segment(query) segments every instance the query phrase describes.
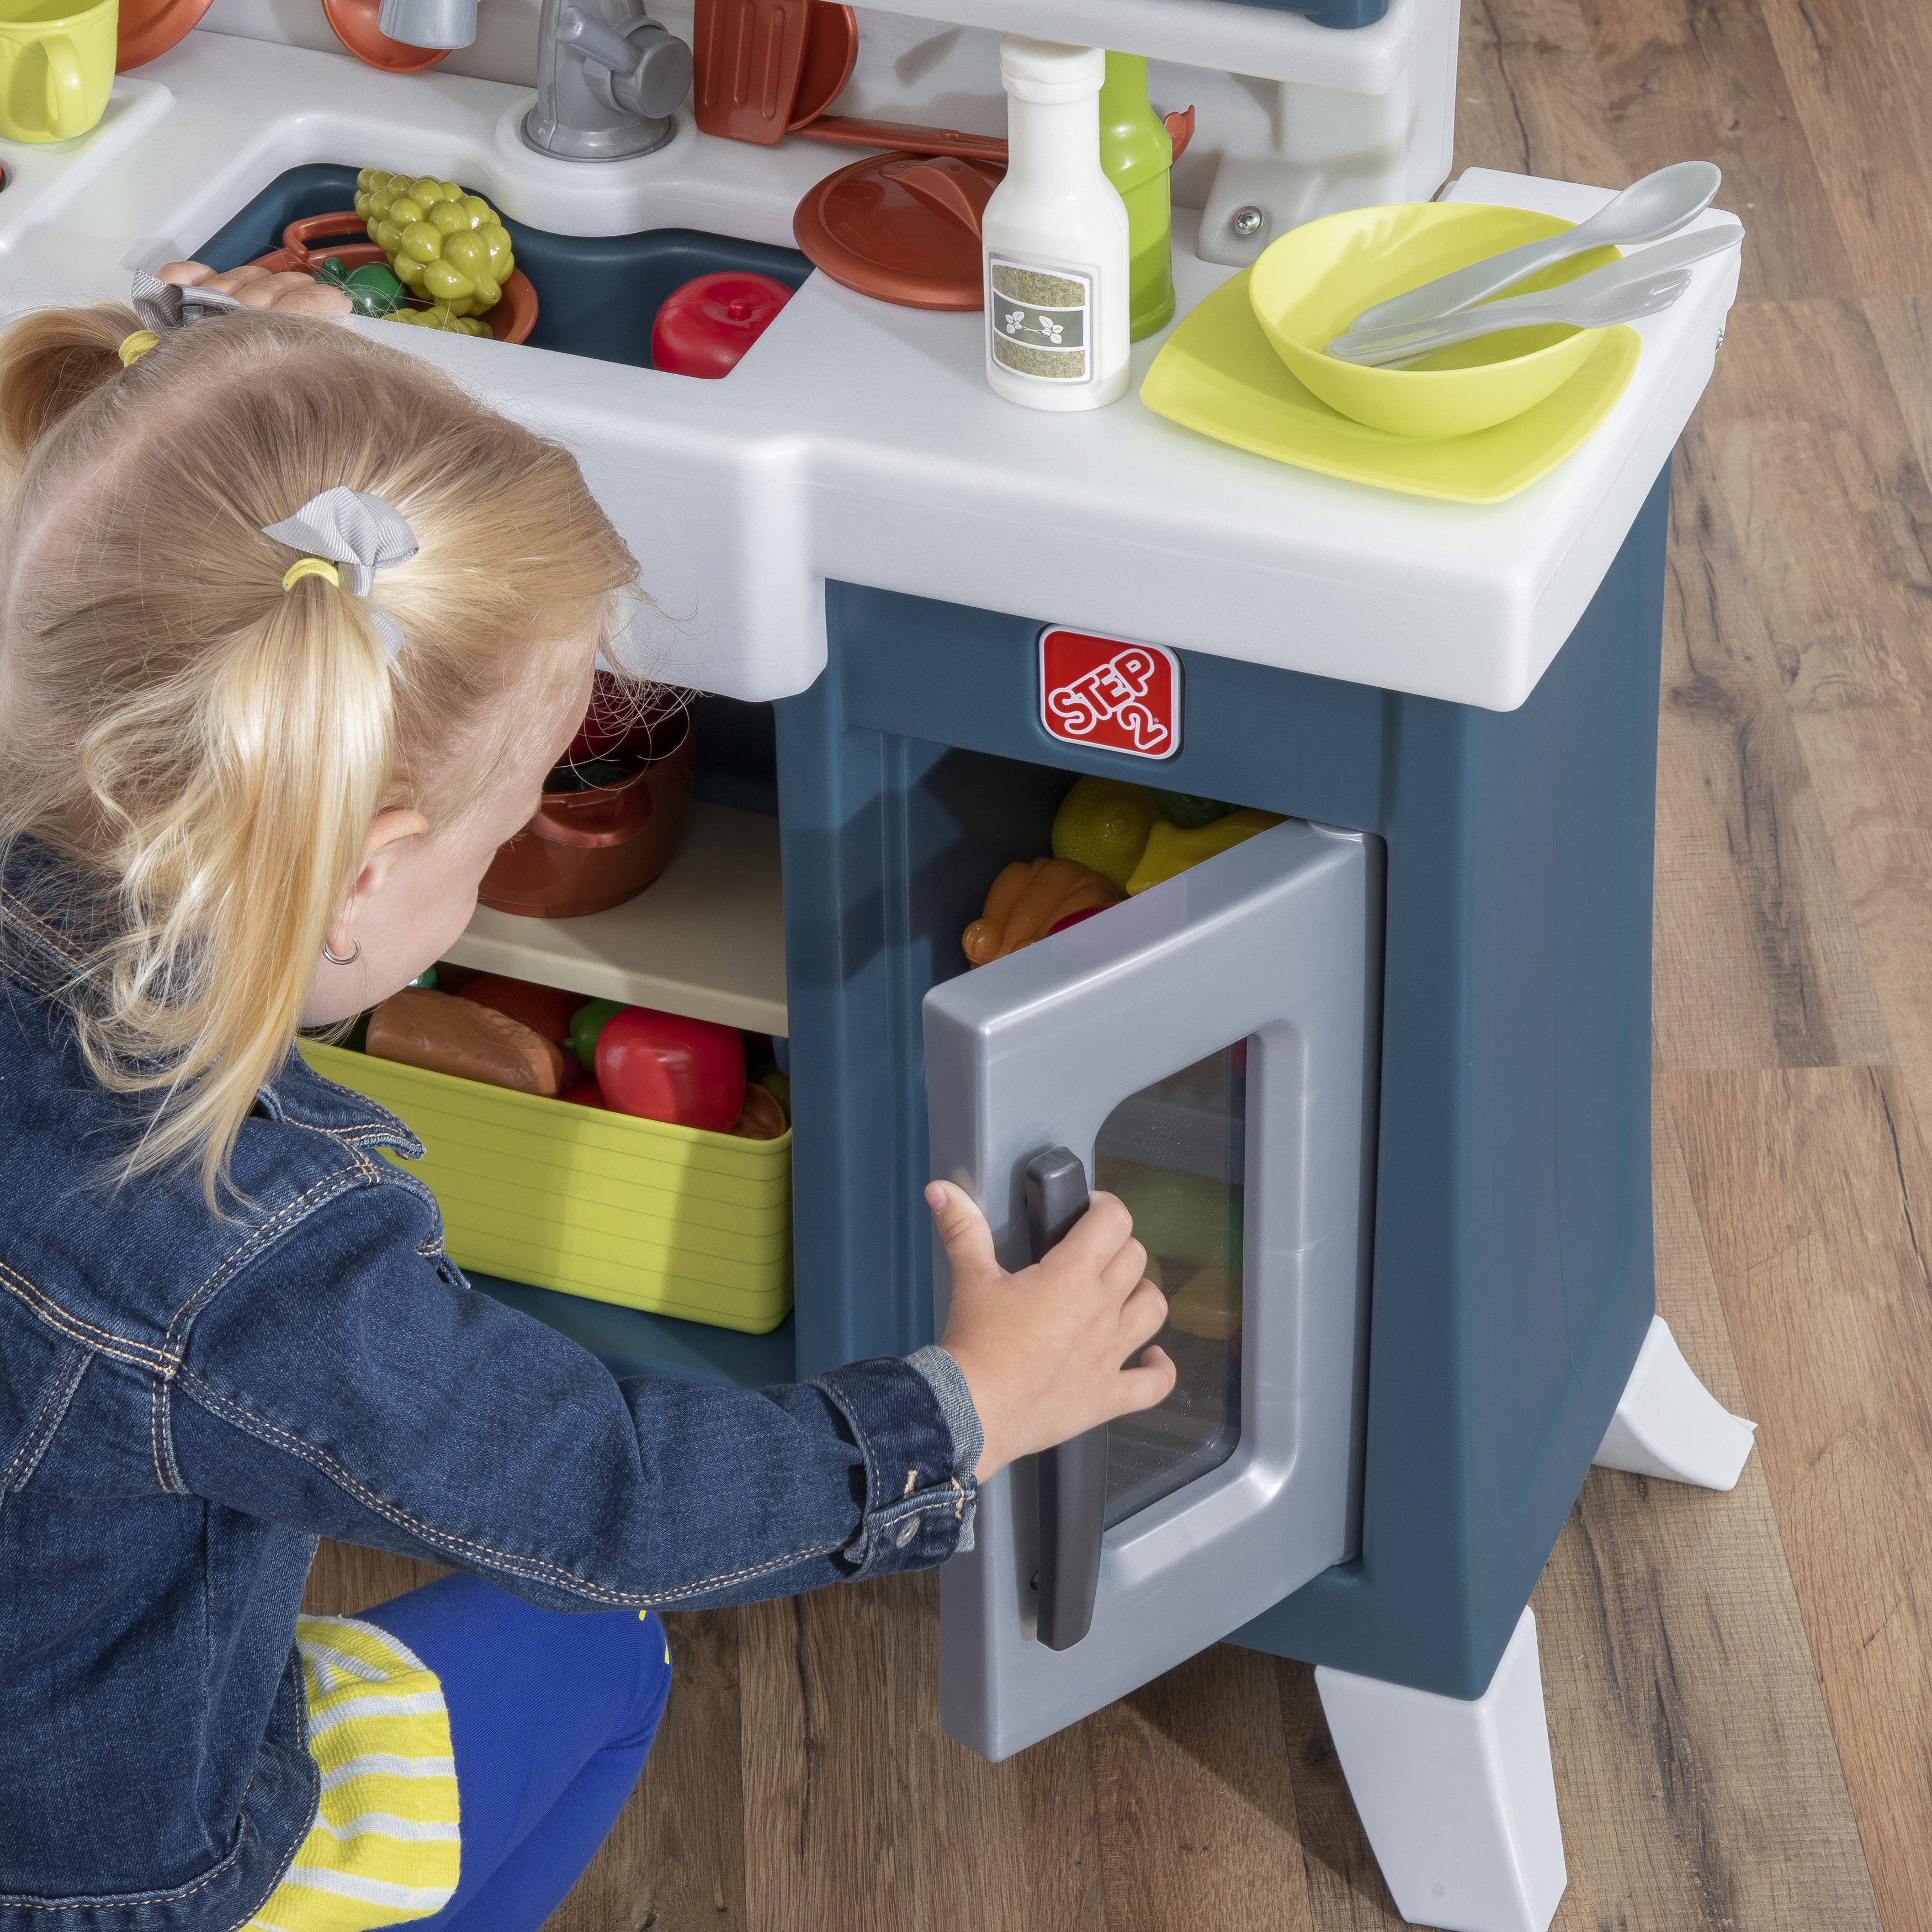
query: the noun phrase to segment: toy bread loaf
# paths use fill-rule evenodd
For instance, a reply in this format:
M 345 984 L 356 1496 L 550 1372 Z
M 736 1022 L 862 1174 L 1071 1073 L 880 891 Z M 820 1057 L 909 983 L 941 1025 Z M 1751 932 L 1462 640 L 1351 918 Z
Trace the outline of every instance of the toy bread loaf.
M 976 967 L 998 958 L 1042 937 L 1073 915 L 1097 910 L 1118 903 L 1123 895 L 1110 880 L 1089 867 L 1066 858 L 1040 858 L 1009 864 L 997 877 L 988 896 L 983 915 L 966 928 L 961 943 L 969 962 Z
M 370 1015 L 366 1049 L 371 1055 L 529 1094 L 555 1098 L 581 1076 L 558 1045 L 517 1019 L 476 1001 L 440 992 L 406 988 L 382 1002 Z

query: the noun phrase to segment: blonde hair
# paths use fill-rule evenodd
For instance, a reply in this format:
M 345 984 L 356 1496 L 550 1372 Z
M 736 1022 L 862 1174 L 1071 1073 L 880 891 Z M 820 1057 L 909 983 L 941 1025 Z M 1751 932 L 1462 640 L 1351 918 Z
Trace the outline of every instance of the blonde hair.
M 566 451 L 486 410 L 426 364 L 332 322 L 258 313 L 217 316 L 167 335 L 124 370 L 117 346 L 140 326 L 130 310 L 105 306 L 28 315 L 0 337 L 0 858 L 29 839 L 44 859 L 34 910 L 57 922 L 86 963 L 61 994 L 91 1072 L 111 1091 L 149 1096 L 124 1175 L 197 1160 L 203 1195 L 218 1210 L 241 1124 L 290 1050 L 316 962 L 379 810 L 407 802 L 440 829 L 468 809 L 526 728 L 532 680 L 561 675 L 534 651 L 539 642 L 603 642 L 635 566 Z M 381 571 L 367 601 L 312 574 L 282 587 L 296 554 L 260 532 L 334 484 L 380 495 L 409 521 L 420 547 L 412 561 Z M 393 659 L 370 616 L 370 602 L 399 623 L 406 642 Z

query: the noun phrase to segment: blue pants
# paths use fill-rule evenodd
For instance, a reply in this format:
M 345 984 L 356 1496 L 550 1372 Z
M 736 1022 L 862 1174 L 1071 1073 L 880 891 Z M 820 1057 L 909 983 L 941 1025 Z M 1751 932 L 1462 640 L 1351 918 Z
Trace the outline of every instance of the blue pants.
M 658 1618 L 632 1611 L 566 1613 L 536 1608 L 476 1576 L 455 1574 L 361 1614 L 407 1645 L 439 1676 L 447 1706 L 458 1788 L 461 1831 L 460 1880 L 453 1898 L 433 1916 L 410 1922 L 413 1932 L 536 1932 L 568 1893 L 604 1840 L 635 1784 L 664 1707 L 671 1678 L 665 1634 Z

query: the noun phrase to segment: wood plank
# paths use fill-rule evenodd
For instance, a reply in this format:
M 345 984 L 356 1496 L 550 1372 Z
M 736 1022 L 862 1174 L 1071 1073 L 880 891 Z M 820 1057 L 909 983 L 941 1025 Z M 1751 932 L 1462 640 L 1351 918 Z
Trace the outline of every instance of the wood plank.
M 1923 643 L 1925 613 L 1932 605 L 1932 568 L 1924 534 L 1932 527 L 1932 490 L 1877 339 L 1860 304 L 1810 302 L 1766 305 L 1752 313 L 1734 358 L 1727 344 L 1703 418 L 1744 562 L 1786 684 L 1786 695 L 1894 1053 L 1920 1108 L 1932 1106 L 1932 667 Z
M 1932 128 L 1924 106 L 1932 84 L 1932 40 L 1924 6 L 1874 7 L 1858 0 L 1762 0 L 1766 23 L 1796 107 L 1850 261 L 1852 279 L 1838 292 L 1879 295 L 1932 294 Z
M 312 1562 L 301 1606 L 304 1614 L 352 1616 L 452 1573 L 447 1568 L 322 1538 Z
M 1630 179 L 1576 0 L 1467 0 L 1462 14 L 1456 80 L 1455 172 L 1477 165 L 1558 179 L 1621 187 Z
M 1218 1644 L 1088 1720 L 1104 1850 L 1107 1932 L 1166 1932 L 1182 1922 L 1216 1928 L 1216 1932 L 1312 1932 L 1296 1808 L 1272 1657 Z
M 1786 696 L 1786 680 L 1754 598 L 1708 449 L 1694 424 L 1680 443 L 1673 478 L 1660 716 L 1654 942 L 1654 1029 L 1660 1061 L 1670 1068 L 1819 1064 L 1890 1059 L 1892 1052 Z
M 873 1700 L 882 1712 L 890 1751 L 905 1768 L 895 1826 L 901 1847 L 902 1886 L 890 1925 L 907 1929 L 983 1925 L 992 1932 L 1060 1924 L 1086 1927 L 1081 1902 L 1098 1882 L 1084 1750 L 1070 1733 L 1046 1760 L 1031 1752 L 996 1766 L 940 1732 L 938 1720 L 939 1615 L 938 1575 L 928 1573 L 859 1588 L 889 1592 L 892 1636 L 890 1677 L 885 1685 L 851 1685 L 848 1695 Z M 820 1593 L 826 1614 L 842 1614 L 849 1590 Z M 1061 1761 L 1066 1774 L 1056 1780 L 1037 1777 Z
M 1894 1932 L 1932 1924 L 1932 1874 L 1924 1856 L 1932 1835 L 1932 1568 L 1925 1560 L 1932 1486 L 1932 1288 L 1921 1234 L 1932 1210 L 1932 1171 L 1901 1073 L 1882 1067 L 1670 1074 L 1664 1082 L 1750 1408 L 1762 1423 L 1759 1448 L 1884 1924 Z
M 1740 291 L 1746 299 L 1832 294 L 1850 286 L 1850 264 L 1757 0 L 1698 0 L 1698 4 L 1665 5 L 1661 0 L 1582 0 L 1581 9 L 1623 157 L 1636 176 L 1682 158 L 1704 158 L 1719 164 L 1726 177 L 1717 205 L 1737 214 L 1748 226 Z
M 1534 1597 L 1558 1791 L 1573 1882 L 1587 1892 L 1595 1923 L 1641 1932 L 1785 1926 L 1832 1932 L 1880 1932 L 1881 1922 L 1761 1461 L 1754 1456 L 1734 1492 L 1719 1494 L 1605 1470 L 1592 1471 Z M 1659 1307 L 1692 1366 L 1727 1407 L 1749 1412 L 1679 1148 L 1660 1090 L 1653 1111 Z
M 1932 476 L 1932 298 L 1868 299 L 1862 304 L 1922 473 Z

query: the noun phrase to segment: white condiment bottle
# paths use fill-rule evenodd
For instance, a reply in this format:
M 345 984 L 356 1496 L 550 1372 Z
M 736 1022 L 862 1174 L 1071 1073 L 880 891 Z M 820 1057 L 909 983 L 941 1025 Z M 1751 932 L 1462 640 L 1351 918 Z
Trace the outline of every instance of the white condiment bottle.
M 1123 200 L 1100 166 L 1098 96 L 1106 75 L 1106 51 L 1009 34 L 1000 41 L 1002 82 L 1009 98 L 1007 173 L 986 202 L 981 220 L 985 252 L 987 380 L 997 393 L 1017 403 L 1049 411 L 1092 409 L 1118 400 L 1128 388 L 1130 320 L 1129 218 Z

